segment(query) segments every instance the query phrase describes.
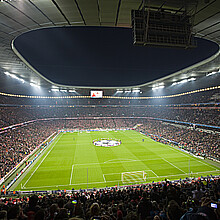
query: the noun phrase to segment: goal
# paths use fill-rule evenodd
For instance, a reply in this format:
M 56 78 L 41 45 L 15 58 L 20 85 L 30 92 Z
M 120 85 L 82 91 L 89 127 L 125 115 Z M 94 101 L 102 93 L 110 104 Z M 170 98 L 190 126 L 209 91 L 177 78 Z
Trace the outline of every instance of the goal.
M 133 183 L 142 182 L 146 182 L 146 179 L 147 175 L 145 171 L 134 171 L 132 172 L 123 172 L 121 175 L 121 181 L 124 183 Z

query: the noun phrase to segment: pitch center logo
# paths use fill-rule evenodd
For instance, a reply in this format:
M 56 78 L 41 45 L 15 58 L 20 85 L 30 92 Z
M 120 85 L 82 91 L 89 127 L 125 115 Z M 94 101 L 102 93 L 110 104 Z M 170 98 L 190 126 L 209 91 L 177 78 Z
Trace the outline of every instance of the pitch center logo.
M 111 139 L 100 139 L 102 140 L 97 139 L 99 140 L 94 140 L 93 143 L 95 146 L 108 147 L 119 146 L 121 144 L 121 140 Z

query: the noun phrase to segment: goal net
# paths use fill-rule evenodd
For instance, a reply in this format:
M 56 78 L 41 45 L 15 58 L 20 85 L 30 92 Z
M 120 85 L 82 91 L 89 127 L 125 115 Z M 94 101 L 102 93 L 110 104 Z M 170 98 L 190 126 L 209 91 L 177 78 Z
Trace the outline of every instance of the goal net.
M 132 172 L 125 172 L 121 174 L 121 179 L 123 183 L 133 183 L 142 182 L 146 182 L 146 179 L 147 175 L 145 171 L 134 171 Z

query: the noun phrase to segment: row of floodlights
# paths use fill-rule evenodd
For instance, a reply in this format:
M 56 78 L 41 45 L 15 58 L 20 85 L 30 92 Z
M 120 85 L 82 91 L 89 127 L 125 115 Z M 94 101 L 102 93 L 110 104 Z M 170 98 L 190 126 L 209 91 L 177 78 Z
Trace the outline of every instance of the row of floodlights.
M 207 74 L 206 76 L 209 76 L 214 75 L 218 73 L 220 73 L 220 70 L 216 71 L 214 71 Z
M 14 74 L 10 73 L 8 71 L 4 72 L 6 74 L 4 75 L 10 76 L 10 77 L 18 80 L 23 83 L 25 83 L 25 80 L 19 77 Z M 68 90 L 64 89 L 52 88 L 51 91 L 60 92 L 69 92 L 71 93 L 76 92 L 75 89 L 72 89 Z M 34 83 L 33 81 L 28 84 L 31 86 L 40 88 L 40 84 L 39 86 L 35 81 Z
M 52 88 L 51 91 L 54 92 L 63 92 L 68 93 L 66 92 L 72 93 L 77 92 L 75 91 L 77 90 L 73 89 L 68 90 L 64 89 Z
M 153 85 L 152 90 L 154 90 L 161 89 L 165 87 L 164 84 L 165 83 L 158 83 L 160 84 Z
M 8 72 L 3 72 L 6 74 L 4 75 L 10 76 L 10 77 L 20 81 L 20 82 L 25 83 L 25 80 L 21 78 L 20 78 L 14 74 L 12 74 Z M 40 87 L 37 83 L 32 81 L 33 82 L 28 83 L 30 84 L 30 86 L 41 88 Z
M 187 82 L 194 81 L 197 79 L 193 77 L 192 78 L 184 79 L 180 81 L 172 83 L 172 86 L 185 83 Z M 160 89 L 165 87 L 164 84 L 165 83 L 160 83 L 156 85 L 153 85 L 152 90 Z M 218 73 L 220 73 L 219 69 L 218 71 L 214 71 L 206 74 L 206 76 L 209 76 L 214 75 Z
M 123 89 L 125 90 L 121 89 L 117 89 L 116 93 L 142 93 L 142 91 L 138 88 L 134 88 L 132 89 Z
M 116 93 L 124 93 L 142 93 L 142 91 L 138 88 L 135 88 L 131 89 L 124 89 L 126 90 L 121 89 L 117 89 Z M 192 77 L 193 78 L 184 79 L 180 81 L 172 83 L 172 86 L 196 80 L 196 78 Z M 74 89 L 67 90 L 65 89 L 52 88 L 51 91 L 56 92 L 68 92 L 73 93 L 77 91 Z M 8 72 L 3 72 L 7 75 L 22 82 L 23 83 L 25 83 L 25 80 L 21 78 L 20 78 L 14 74 L 12 74 Z M 158 83 L 160 84 L 153 85 L 152 90 L 155 90 L 165 88 L 164 83 Z M 219 69 L 218 71 L 214 71 L 207 74 L 206 76 L 209 76 L 214 75 L 218 73 L 220 73 Z M 40 88 L 40 87 L 37 83 L 32 81 L 32 82 L 29 83 L 31 86 Z
M 197 79 L 193 77 L 192 78 L 184 79 L 180 81 L 172 83 L 172 86 L 184 83 L 192 81 L 195 81 Z M 152 90 L 154 90 L 161 89 L 165 87 L 164 84 L 165 83 L 158 83 L 160 84 L 153 85 Z
M 193 77 L 192 78 L 184 79 L 180 81 L 172 83 L 172 85 L 176 85 L 188 82 L 193 81 L 195 81 L 197 79 Z

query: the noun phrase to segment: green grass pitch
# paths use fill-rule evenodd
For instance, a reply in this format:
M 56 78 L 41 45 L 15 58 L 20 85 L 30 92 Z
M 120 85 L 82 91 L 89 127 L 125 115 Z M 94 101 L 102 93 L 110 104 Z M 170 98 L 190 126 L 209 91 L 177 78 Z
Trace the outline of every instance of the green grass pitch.
M 125 172 L 142 171 L 146 171 L 146 182 L 159 181 L 166 179 L 173 180 L 181 178 L 189 177 L 189 171 L 191 176 L 211 175 L 219 175 L 219 168 L 212 165 L 203 160 L 198 159 L 169 146 L 154 141 L 144 135 L 132 130 L 125 131 L 94 131 L 88 132 L 60 133 L 58 137 L 54 140 L 36 163 L 23 175 L 23 179 L 20 180 L 14 190 L 54 190 L 73 189 L 99 188 L 108 186 L 136 184 L 143 182 L 138 176 L 134 175 L 129 182 L 121 182 L 121 173 Z M 99 147 L 93 145 L 93 140 L 102 138 L 113 138 L 122 140 L 121 145 L 113 147 Z M 142 139 L 146 140 L 143 143 Z

